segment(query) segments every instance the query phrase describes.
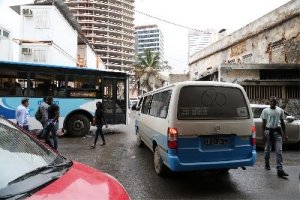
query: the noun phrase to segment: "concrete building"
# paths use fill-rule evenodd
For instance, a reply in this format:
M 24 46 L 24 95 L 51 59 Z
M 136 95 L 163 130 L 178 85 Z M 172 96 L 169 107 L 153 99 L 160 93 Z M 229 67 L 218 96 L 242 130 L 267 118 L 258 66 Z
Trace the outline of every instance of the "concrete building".
M 82 32 L 86 37 L 94 49 L 97 55 L 99 55 L 107 68 L 112 69 L 124 70 L 129 71 L 134 61 L 134 27 L 133 23 L 134 17 L 134 0 L 125 0 L 121 1 L 111 0 L 64 0 L 64 1 L 80 24 L 82 28 Z
M 30 4 L 12 7 L 16 12 L 20 14 L 21 22 L 20 38 L 18 40 L 20 48 L 20 61 L 25 62 L 33 62 L 57 65 L 74 66 L 96 68 L 101 68 L 96 55 L 84 36 L 81 33 L 81 28 L 77 21 L 69 11 L 67 7 L 62 0 L 45 0 L 47 1 L 40 0 L 36 0 L 34 4 Z
M 135 55 L 139 55 L 144 53 L 144 49 L 150 49 L 152 52 L 159 53 L 161 61 L 165 60 L 164 59 L 164 38 L 162 32 L 158 27 L 157 25 L 147 25 L 143 26 L 139 26 L 135 27 L 135 41 L 136 39 L 135 47 Z
M 285 107 L 289 111 L 300 115 L 300 28 L 300 0 L 293 0 L 260 18 L 237 31 L 227 36 L 190 57 L 189 60 L 190 80 L 215 80 L 239 83 L 245 88 L 251 102 L 261 103 L 265 103 L 270 96 L 274 95 L 280 98 L 280 104 Z
M 12 43 L 11 32 L 7 29 L 3 27 L 0 26 L 0 60 L 12 60 Z

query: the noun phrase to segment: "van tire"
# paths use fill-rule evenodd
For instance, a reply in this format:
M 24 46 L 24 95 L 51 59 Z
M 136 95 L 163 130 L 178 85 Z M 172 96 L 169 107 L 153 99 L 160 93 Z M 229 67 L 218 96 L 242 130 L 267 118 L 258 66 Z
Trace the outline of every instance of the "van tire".
M 167 175 L 168 168 L 166 166 L 163 162 L 163 161 L 160 155 L 159 148 L 158 146 L 155 146 L 154 151 L 154 165 L 155 171 L 158 175 L 163 177 Z
M 144 146 L 144 142 L 142 140 L 140 135 L 138 131 L 136 131 L 136 142 L 138 146 L 139 147 L 143 147 Z
M 85 115 L 79 114 L 75 114 L 71 116 L 67 119 L 67 127 L 66 125 L 68 135 L 72 136 L 73 137 L 78 137 L 82 136 L 87 135 L 90 129 L 90 123 L 89 119 Z

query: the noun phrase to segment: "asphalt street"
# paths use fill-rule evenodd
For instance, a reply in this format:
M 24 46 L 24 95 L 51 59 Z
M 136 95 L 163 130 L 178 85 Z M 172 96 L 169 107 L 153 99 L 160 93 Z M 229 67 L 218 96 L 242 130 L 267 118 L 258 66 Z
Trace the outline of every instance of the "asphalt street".
M 271 171 L 264 170 L 263 154 L 263 150 L 258 150 L 258 158 L 255 166 L 246 168 L 246 170 L 238 169 L 229 170 L 229 174 L 221 174 L 209 172 L 205 172 L 173 173 L 166 178 L 162 178 L 156 175 L 153 165 L 153 154 L 147 147 L 139 148 L 135 143 L 135 136 L 132 118 L 129 125 L 110 126 L 105 135 L 107 145 L 100 147 L 101 137 L 95 149 L 90 149 L 90 145 L 93 141 L 93 135 L 90 134 L 85 137 L 75 138 L 65 137 L 59 138 L 59 150 L 61 154 L 73 160 L 81 162 L 98 169 L 103 172 L 108 173 L 118 179 L 126 189 L 132 199 L 300 199 L 300 187 L 299 183 L 300 173 L 300 150 L 284 149 L 284 169 L 290 176 L 285 179 L 277 177 L 275 166 L 275 156 L 274 151 L 271 156 Z

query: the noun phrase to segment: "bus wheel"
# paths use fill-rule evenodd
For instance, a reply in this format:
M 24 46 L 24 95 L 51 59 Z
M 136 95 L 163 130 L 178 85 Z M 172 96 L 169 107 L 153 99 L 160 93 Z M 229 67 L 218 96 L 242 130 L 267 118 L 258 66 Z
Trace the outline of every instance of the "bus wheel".
M 70 116 L 68 120 L 67 121 L 67 133 L 71 136 L 77 137 L 79 136 L 83 136 L 87 134 L 89 132 L 90 128 L 90 123 L 89 119 L 85 116 L 81 114 L 77 114 Z
M 138 146 L 139 147 L 143 147 L 144 146 L 144 142 L 143 142 L 139 133 L 137 129 L 136 131 L 136 142 Z
M 166 176 L 167 172 L 167 168 L 165 164 L 164 164 L 162 159 L 160 155 L 159 148 L 158 146 L 155 146 L 154 153 L 154 165 L 156 173 L 160 176 Z

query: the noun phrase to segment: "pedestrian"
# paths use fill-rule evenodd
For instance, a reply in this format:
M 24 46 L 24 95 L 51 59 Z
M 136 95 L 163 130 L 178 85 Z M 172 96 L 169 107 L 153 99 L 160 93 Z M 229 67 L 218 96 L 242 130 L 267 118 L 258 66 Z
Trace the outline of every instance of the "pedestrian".
M 24 98 L 21 100 L 21 104 L 17 107 L 16 112 L 16 121 L 17 125 L 23 128 L 24 130 L 29 131 L 29 110 L 28 108 L 29 104 L 29 100 L 28 98 Z
M 49 103 L 49 99 L 51 99 L 51 97 L 49 98 L 50 97 L 45 97 L 44 96 L 43 101 L 39 107 L 37 112 L 40 112 L 39 117 L 41 119 L 37 119 L 42 125 L 42 129 L 40 133 L 39 132 L 38 136 L 41 137 L 43 136 L 43 132 L 46 126 L 48 119 L 48 111 Z
M 59 106 L 53 103 L 53 99 L 52 97 L 48 97 L 47 100 L 47 102 L 49 106 L 47 110 L 48 112 L 48 119 L 43 134 L 43 139 L 44 139 L 46 144 L 47 144 L 54 149 L 57 150 L 58 146 L 57 136 L 57 132 L 59 125 L 59 110 L 60 110 Z M 53 142 L 53 146 L 50 139 L 50 132 L 52 137 Z
M 95 135 L 94 143 L 91 146 L 92 150 L 93 149 L 97 146 L 96 145 L 98 138 L 99 133 L 102 139 L 102 143 L 101 146 L 106 144 L 103 133 L 102 128 L 104 123 L 105 125 L 106 123 L 106 128 L 108 127 L 106 121 L 104 114 L 104 109 L 103 105 L 100 101 L 96 103 L 96 108 L 95 115 L 93 121 L 93 125 L 97 127 Z
M 283 170 L 282 142 L 283 138 L 283 137 L 287 140 L 288 138 L 285 132 L 284 113 L 284 111 L 280 108 L 276 106 L 277 102 L 277 101 L 276 97 L 272 96 L 271 98 L 270 96 L 270 107 L 266 108 L 262 111 L 261 117 L 263 121 L 264 138 L 265 144 L 265 168 L 266 170 L 270 170 L 270 161 L 269 163 L 271 149 L 273 143 L 275 146 L 276 155 L 277 171 L 277 175 L 280 177 L 284 177 L 289 175 Z

